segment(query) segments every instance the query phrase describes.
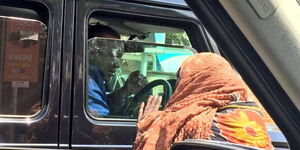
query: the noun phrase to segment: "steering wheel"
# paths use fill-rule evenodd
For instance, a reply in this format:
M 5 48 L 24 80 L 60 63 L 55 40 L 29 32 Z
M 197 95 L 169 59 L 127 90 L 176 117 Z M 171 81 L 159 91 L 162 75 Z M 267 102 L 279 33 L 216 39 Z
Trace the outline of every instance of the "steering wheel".
M 161 79 L 157 79 L 159 80 L 155 80 L 149 83 L 143 88 L 134 96 L 132 100 L 129 101 L 123 112 L 123 115 L 133 117 L 137 117 L 139 108 L 140 108 L 140 104 L 143 102 L 147 103 L 148 98 L 152 93 L 152 88 L 153 88 L 159 85 L 162 85 L 163 87 L 164 92 L 162 96 L 162 101 L 161 108 L 163 108 L 165 106 L 172 94 L 172 88 L 169 82 L 165 80 Z

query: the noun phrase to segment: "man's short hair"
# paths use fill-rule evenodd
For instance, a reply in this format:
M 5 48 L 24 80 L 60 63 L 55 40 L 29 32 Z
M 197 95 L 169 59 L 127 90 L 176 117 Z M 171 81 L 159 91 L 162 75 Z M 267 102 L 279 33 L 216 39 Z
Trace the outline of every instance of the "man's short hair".
M 115 38 L 120 39 L 120 34 L 116 32 L 116 31 L 111 28 L 110 27 L 99 24 L 95 24 L 97 25 L 94 25 L 90 27 L 89 26 L 88 33 L 88 39 L 90 39 L 96 37 L 102 37 L 113 36 Z
M 88 51 L 89 55 L 96 56 L 103 55 L 101 54 L 107 53 L 108 49 L 109 51 L 115 49 L 120 49 L 124 50 L 124 45 L 123 41 L 116 39 L 104 39 L 95 37 L 97 38 L 88 39 Z

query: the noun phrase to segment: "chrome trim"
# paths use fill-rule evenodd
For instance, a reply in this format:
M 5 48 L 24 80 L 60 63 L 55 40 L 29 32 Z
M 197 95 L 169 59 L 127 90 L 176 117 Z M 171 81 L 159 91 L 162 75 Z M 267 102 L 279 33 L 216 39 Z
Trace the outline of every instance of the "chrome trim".
M 24 117 L 16 118 L 10 117 L 12 118 L 3 118 L 3 116 L 0 116 L 0 123 L 15 123 L 26 124 L 30 125 L 31 123 L 40 121 L 40 120 L 44 119 L 47 114 L 48 111 L 45 107 L 45 109 L 41 108 L 43 109 L 37 113 L 36 114 L 35 116 L 31 117 Z
M 136 127 L 136 124 L 133 125 L 129 124 L 118 124 L 109 122 L 105 122 L 103 123 L 96 123 L 96 125 L 104 126 L 119 127 Z
M 18 146 L 19 148 L 19 146 L 26 147 L 57 147 L 58 145 L 59 144 L 43 143 L 0 143 L 0 146 L 16 146 L 14 147 Z
M 72 148 L 89 148 L 87 147 L 92 148 L 132 148 L 132 145 L 104 145 L 90 144 L 89 145 L 83 144 L 74 144 L 73 143 Z
M 59 144 L 59 148 L 69 148 L 69 144 Z
M 137 122 L 136 124 L 136 122 L 128 122 L 112 121 L 106 121 L 108 120 L 104 121 L 104 120 L 102 121 L 98 120 L 94 120 L 90 118 L 88 120 L 94 124 L 95 125 L 103 126 L 107 126 L 122 127 L 136 127 Z
M 110 117 L 104 118 L 104 117 L 102 118 L 98 117 L 100 118 L 96 117 L 95 117 L 91 115 L 90 115 L 92 119 L 99 121 L 117 121 L 122 122 L 120 121 L 127 122 L 135 122 L 136 124 L 137 120 L 138 119 L 134 119 L 120 118 L 108 118 Z
M 113 126 L 120 127 L 118 126 L 125 127 L 136 127 L 137 121 L 137 119 L 129 119 L 113 118 L 97 118 L 91 115 L 86 111 L 85 106 L 83 106 L 84 108 L 83 107 L 84 111 L 84 114 L 87 120 L 92 123 L 96 125 L 105 126 Z M 73 118 L 77 118 L 79 116 L 73 116 Z

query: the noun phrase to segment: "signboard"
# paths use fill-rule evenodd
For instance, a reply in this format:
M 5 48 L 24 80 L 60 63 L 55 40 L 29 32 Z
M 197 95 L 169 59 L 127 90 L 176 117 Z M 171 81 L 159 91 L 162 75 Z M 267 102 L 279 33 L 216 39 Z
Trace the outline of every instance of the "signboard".
M 39 53 L 40 45 L 39 41 L 39 37 L 41 30 L 41 24 L 38 22 L 29 20 L 15 19 L 10 18 L 6 20 L 5 31 L 5 38 L 4 47 L 5 51 L 3 81 L 15 81 L 38 82 L 38 75 Z
M 12 81 L 12 87 L 15 88 L 29 88 L 29 82 L 25 81 Z

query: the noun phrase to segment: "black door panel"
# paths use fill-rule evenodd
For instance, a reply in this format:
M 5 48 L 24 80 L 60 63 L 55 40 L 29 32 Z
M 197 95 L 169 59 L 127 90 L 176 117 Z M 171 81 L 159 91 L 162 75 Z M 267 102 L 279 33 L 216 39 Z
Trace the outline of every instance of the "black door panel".
M 14 46 L 18 49 L 29 50 L 25 48 L 32 47 L 38 44 L 40 47 L 45 46 L 45 50 L 41 51 L 43 53 L 38 53 L 30 52 L 26 58 L 38 65 L 32 68 L 36 71 L 34 68 L 39 67 L 38 72 L 27 79 L 26 73 L 30 74 L 30 70 L 26 70 L 26 67 L 30 68 L 33 63 L 27 63 L 11 62 L 11 65 L 21 67 L 18 71 L 23 71 L 23 75 L 13 77 L 9 79 L 2 77 L 6 76 L 6 72 L 1 72 L 1 76 L 2 86 L 2 94 L 10 94 L 6 92 L 12 91 L 15 94 L 8 97 L 1 97 L 0 101 L 7 104 L 1 107 L 3 108 L 11 106 L 15 111 L 0 113 L 0 145 L 7 146 L 38 147 L 49 147 L 58 148 L 58 142 L 59 104 L 60 82 L 60 75 L 62 26 L 63 0 L 48 1 L 44 0 L 25 0 L 21 1 L 13 0 L 2 0 L 0 3 L 1 11 L 1 16 L 11 17 L 13 25 L 1 26 L 6 31 L 0 33 L 11 33 L 11 35 L 2 35 L 1 49 L 6 51 L 6 54 L 11 54 L 18 53 L 8 48 L 9 41 L 14 40 L 16 45 L 23 44 L 19 46 Z M 36 33 L 31 30 L 30 24 L 27 28 L 27 23 L 33 20 L 41 22 L 46 26 L 41 27 L 44 33 Z M 6 62 L 8 58 L 12 58 L 21 59 L 24 55 L 20 53 L 14 57 L 6 57 L 2 51 L 1 64 Z M 5 102 L 9 98 L 13 98 L 14 102 L 12 106 L 10 101 Z M 37 61 L 32 60 L 37 53 Z M 30 114 L 29 111 L 41 110 Z M 34 95 L 38 93 L 38 96 L 33 96 L 25 97 L 28 95 Z M 45 37 L 45 42 L 38 41 Z M 13 27 L 15 32 L 8 31 Z M 24 20 L 24 25 L 20 20 Z M 36 77 L 37 74 L 37 79 L 30 79 Z

